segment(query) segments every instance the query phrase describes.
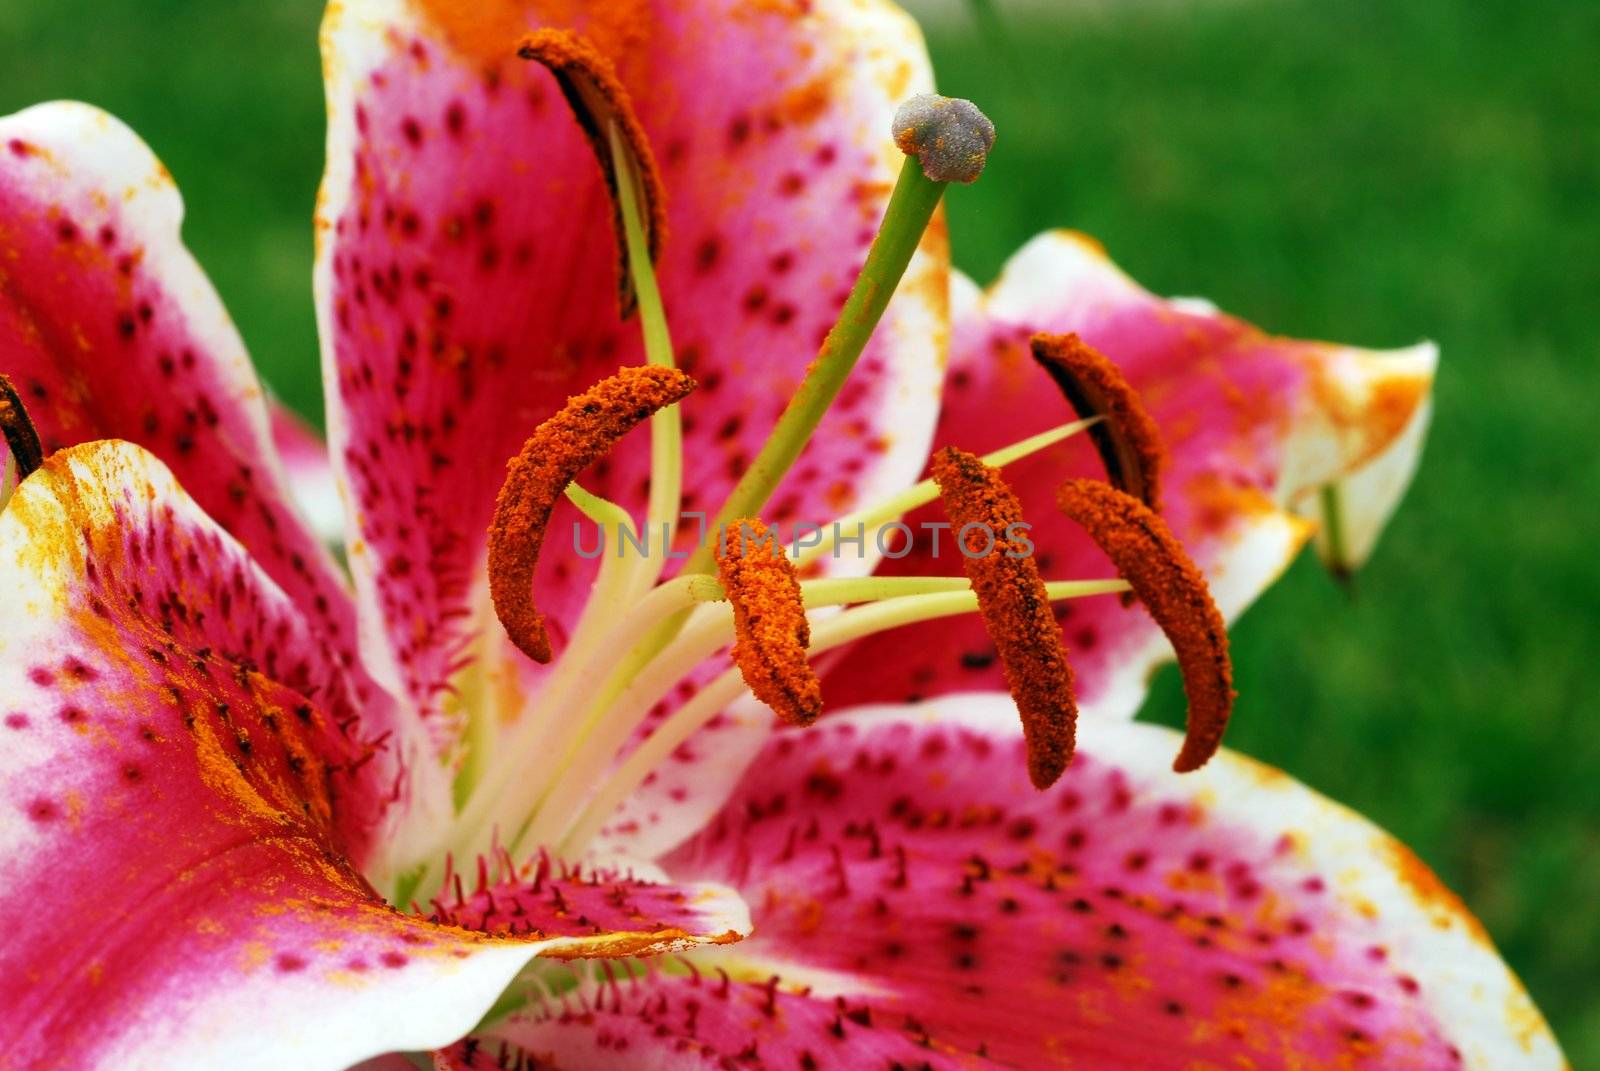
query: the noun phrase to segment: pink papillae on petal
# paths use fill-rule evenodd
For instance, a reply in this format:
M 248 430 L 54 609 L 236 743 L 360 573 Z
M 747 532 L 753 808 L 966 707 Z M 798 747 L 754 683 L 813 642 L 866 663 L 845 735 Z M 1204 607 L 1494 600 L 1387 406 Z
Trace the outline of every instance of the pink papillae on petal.
M 356 610 L 339 571 L 295 512 L 272 441 L 262 390 L 240 339 L 213 289 L 180 240 L 183 206 L 171 178 L 145 145 L 116 119 L 86 105 L 54 102 L 0 119 L 0 371 L 12 378 L 49 453 L 77 443 L 110 438 L 140 443 L 170 466 L 186 490 L 301 606 L 320 637 L 317 657 L 339 666 L 345 703 L 362 718 L 365 736 L 396 735 L 390 750 L 373 760 L 387 770 L 381 799 L 402 803 L 391 820 L 410 810 L 417 786 L 396 782 L 417 733 L 357 663 Z
M 434 1057 L 437 1071 L 533 1068 L 583 1069 L 587 1071 L 721 1071 L 732 1067 L 757 1071 L 840 1071 L 904 1069 L 908 1071 L 975 1071 L 1030 1065 L 998 1062 L 929 1045 L 928 1035 L 898 1017 L 875 1017 L 870 1003 L 849 998 L 799 994 L 766 981 L 734 980 L 708 967 L 696 973 L 651 976 L 631 981 L 618 972 L 614 981 L 587 986 L 562 997 L 549 999 Z
M 548 959 L 587 959 L 654 955 L 701 945 L 734 943 L 750 931 L 748 909 L 732 891 L 713 885 L 669 885 L 638 879 L 615 867 L 582 867 L 562 863 L 542 854 L 514 871 L 508 864 L 492 882 L 481 877 L 470 887 L 452 879 L 433 903 L 432 920 L 478 932 L 543 940 L 541 954 Z
M 541 24 L 573 27 L 617 66 L 659 160 L 666 192 L 668 235 L 658 269 L 681 367 L 702 385 L 684 406 L 686 510 L 715 510 L 787 401 L 847 293 L 885 204 L 900 158 L 887 133 L 896 101 L 930 82 L 918 34 L 905 16 L 874 0 L 778 4 L 603 4 L 568 20 L 576 5 L 495 0 L 477 5 L 399 0 L 356 0 L 333 7 L 324 28 L 331 120 L 317 275 L 333 452 L 359 519 L 350 554 L 370 634 L 385 641 L 381 672 L 429 711 L 452 711 L 451 679 L 482 652 L 472 638 L 492 629 L 479 593 L 485 532 L 507 458 L 566 398 L 642 355 L 636 322 L 619 322 L 610 208 L 595 158 L 548 71 L 513 55 L 524 32 Z M 772 501 L 774 521 L 824 519 L 914 477 L 931 436 L 946 315 L 943 226 L 933 229 L 878 337 L 807 456 Z M 572 552 L 542 556 L 536 585 L 557 658 L 591 581 L 593 564 Z M 636 510 L 644 503 L 649 438 L 636 436 L 582 477 L 583 486 Z M 539 671 L 517 655 L 524 687 L 496 689 L 514 718 Z M 551 523 L 566 549 L 577 514 L 563 503 Z M 447 747 L 456 731 L 444 717 L 439 742 Z M 863 572 L 871 563 L 845 559 L 838 566 Z
M 918 709 L 874 708 L 775 736 L 715 821 L 661 864 L 676 878 L 713 881 L 738 887 L 752 907 L 756 935 L 735 948 L 689 956 L 707 979 L 721 966 L 738 981 L 766 983 L 826 1007 L 841 998 L 877 1029 L 929 1035 L 932 1053 L 986 1055 L 1005 1066 L 1182 1069 L 1197 1067 L 1559 1068 L 1561 1055 L 1541 1018 L 1470 914 L 1408 850 L 1368 822 L 1268 768 L 1224 751 L 1200 772 L 1179 779 L 1167 767 L 1179 736 L 1165 729 L 1094 718 L 1081 725 L 1077 759 L 1056 785 L 1041 794 L 1028 781 L 1024 743 L 1004 695 L 947 696 Z M 822 1032 L 814 1034 L 818 1068 L 858 1066 Z M 647 999 L 621 987 L 615 1001 L 633 1030 Z M 544 1033 L 523 1039 L 535 1053 L 560 1035 L 553 1017 Z M 633 1067 L 611 1052 L 585 1067 Z
M 497 875 L 497 902 L 518 911 L 521 927 L 501 926 L 490 911 L 454 910 L 440 923 L 391 911 L 349 860 L 348 812 L 371 797 L 355 789 L 387 742 L 362 738 L 305 613 L 177 487 L 170 472 L 138 446 L 106 442 L 59 451 L 21 487 L 0 518 L 0 560 L 10 581 L 0 594 L 0 915 L 8 924 L 0 964 L 7 985 L 0 1020 L 8 1061 L 22 1067 L 118 1068 L 136 1066 L 339 1069 L 385 1051 L 448 1045 L 474 1024 L 532 955 L 599 955 L 734 939 L 749 927 L 738 897 L 700 884 L 668 889 L 609 875 Z
M 1119 367 L 1157 424 L 1169 455 L 1163 478 L 1163 513 L 1167 523 L 1207 578 L 1220 610 L 1231 620 L 1272 582 L 1310 536 L 1321 487 L 1346 482 L 1347 545 L 1366 553 L 1403 490 L 1418 449 L 1437 354 L 1431 344 L 1389 353 L 1274 337 L 1198 302 L 1160 300 L 1120 272 L 1091 240 L 1078 235 L 1051 232 L 1024 246 L 987 294 L 959 277 L 954 286 L 955 338 L 937 442 L 983 453 L 1072 419 L 1073 411 L 1028 352 L 1033 334 L 1074 332 Z M 904 701 L 947 692 L 1001 687 L 1000 668 L 979 621 L 955 620 L 901 630 L 858 644 L 823 680 L 832 705 L 880 700 Z M 1140 705 L 1150 669 L 1172 653 L 1147 613 L 1109 596 L 1064 603 L 1057 608 L 1085 714 L 1131 716 Z M 1105 478 L 1104 468 L 1085 436 L 1006 467 L 1003 474 L 1028 509 L 1040 570 L 1047 580 L 1112 576 L 1115 570 L 1086 537 L 1049 508 L 1059 487 L 1069 477 Z M 881 573 L 949 575 L 958 568 L 948 536 L 938 558 L 923 537 L 907 558 L 883 563 Z M 943 520 L 933 508 L 906 518 L 908 524 Z M 1381 461 L 1390 478 L 1373 476 Z

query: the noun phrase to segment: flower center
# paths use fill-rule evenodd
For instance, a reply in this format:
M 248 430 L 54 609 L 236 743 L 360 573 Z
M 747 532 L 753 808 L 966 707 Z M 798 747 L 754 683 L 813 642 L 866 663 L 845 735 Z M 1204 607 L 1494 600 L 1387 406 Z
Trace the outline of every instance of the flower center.
M 506 851 L 519 858 L 541 849 L 569 858 L 582 853 L 622 802 L 689 738 L 748 691 L 793 725 L 809 724 L 824 709 L 825 690 L 808 661 L 814 655 L 884 629 L 974 611 L 982 613 L 1001 658 L 1028 737 L 1030 777 L 1043 788 L 1071 762 L 1075 710 L 1072 674 L 1051 607 L 1053 600 L 1131 591 L 1123 580 L 1045 581 L 1032 558 L 1021 507 L 997 469 L 1088 429 L 1114 480 L 1139 498 L 1100 484 L 1115 500 L 1063 497 L 1062 505 L 1107 551 L 1161 624 L 1180 637 L 1184 668 L 1208 666 L 1211 682 L 1190 693 L 1199 714 L 1182 763 L 1201 761 L 1216 746 L 1229 699 L 1225 632 L 1184 607 L 1210 606 L 1202 581 L 1153 514 L 1161 454 L 1154 426 L 1114 367 L 1072 337 L 1036 339 L 1035 350 L 1081 418 L 981 458 L 952 449 L 940 454 L 930 479 L 840 518 L 790 554 L 759 516 L 852 372 L 912 257 L 949 181 L 975 179 L 994 132 L 970 104 L 918 99 L 896 116 L 896 138 L 910 154 L 851 295 L 798 390 L 676 577 L 662 581 L 679 507 L 683 458 L 678 403 L 692 404 L 693 381 L 673 367 L 673 348 L 653 264 L 660 242 L 663 192 L 627 94 L 602 56 L 570 34 L 544 31 L 525 40 L 520 53 L 551 68 L 585 131 L 615 198 L 623 315 L 638 311 L 648 364 L 624 369 L 578 395 L 535 431 L 509 467 L 489 536 L 490 589 L 497 615 L 516 646 L 535 661 L 555 661 L 531 714 L 516 721 L 490 753 L 468 756 L 458 777 L 456 822 L 442 848 L 465 859 Z M 963 544 L 963 576 L 843 579 L 810 576 L 846 539 L 862 546 L 909 511 L 941 498 Z M 589 601 L 568 641 L 556 652 L 534 603 L 533 571 L 557 497 L 564 495 L 595 524 L 604 549 Z M 572 482 L 626 433 L 648 419 L 652 428 L 651 480 L 643 540 L 630 513 Z M 672 710 L 666 704 L 692 675 L 691 697 Z M 1130 529 L 1157 534 L 1137 543 Z

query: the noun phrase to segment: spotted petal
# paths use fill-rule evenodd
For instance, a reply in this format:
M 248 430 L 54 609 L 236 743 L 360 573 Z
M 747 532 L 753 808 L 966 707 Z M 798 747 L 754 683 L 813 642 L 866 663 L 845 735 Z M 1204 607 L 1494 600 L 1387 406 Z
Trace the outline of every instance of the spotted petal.
M 244 347 L 211 285 L 181 242 L 182 203 L 171 177 L 143 142 L 116 119 L 87 105 L 52 102 L 0 119 L 0 371 L 10 376 L 29 408 L 46 452 L 105 437 L 140 443 L 165 461 L 206 511 L 252 551 L 276 582 L 313 612 L 318 627 L 336 648 L 354 653 L 354 609 L 337 571 L 294 513 L 271 441 L 262 391 Z
M 584 1048 L 577 1015 L 557 1009 L 521 1037 L 531 1051 L 590 1051 L 586 1067 L 642 1066 L 647 1052 L 667 1067 L 703 1065 L 663 1053 L 708 1042 L 717 1053 L 737 1052 L 727 1034 L 737 1028 L 778 1066 L 805 1050 L 818 1068 L 852 1066 L 850 1040 L 899 1032 L 954 1060 L 984 1055 L 1006 1066 L 1121 1068 L 1259 1067 L 1558 1068 L 1563 1063 L 1546 1026 L 1473 917 L 1407 849 L 1366 821 L 1268 768 L 1227 752 L 1198 774 L 1177 778 L 1167 768 L 1177 735 L 1165 729 L 1095 718 L 1083 726 L 1077 760 L 1057 785 L 1042 794 L 1028 784 L 1023 739 L 1007 718 L 1004 695 L 949 696 L 918 709 L 876 708 L 775 737 L 716 821 L 662 864 L 673 874 L 735 884 L 753 907 L 756 936 L 723 954 L 690 956 L 707 983 L 696 994 L 681 977 L 598 999 L 605 1037 L 625 1037 L 631 1050 Z M 713 999 L 718 967 L 747 984 Z M 777 1017 L 759 987 L 776 975 Z
M 365 738 L 308 616 L 177 487 L 169 470 L 136 445 L 104 441 L 60 451 L 24 482 L 0 518 L 0 558 L 9 579 L 0 596 L 0 739 L 0 913 L 8 928 L 0 959 L 8 990 L 0 1015 L 8 1062 L 23 1066 L 103 1068 L 139 1066 L 338 1069 L 386 1051 L 447 1045 L 477 1022 L 515 974 L 535 955 L 610 955 L 735 938 L 749 927 L 742 904 L 728 892 L 697 885 L 671 889 L 610 875 L 505 874 L 494 893 L 524 924 L 506 928 L 470 896 L 438 922 L 402 915 L 386 906 L 348 859 L 372 793 L 359 790 L 388 742 Z
M 113 438 L 140 443 L 171 467 L 189 494 L 304 608 L 310 623 L 344 668 L 342 683 L 370 738 L 393 732 L 394 744 L 377 762 L 419 770 L 407 758 L 419 733 L 358 664 L 355 607 L 342 575 L 294 510 L 271 435 L 261 386 L 221 301 L 179 238 L 183 207 L 172 179 L 144 143 L 116 119 L 87 105 L 54 102 L 0 119 L 0 370 L 12 378 L 39 432 L 46 453 L 86 441 Z M 430 794 L 409 782 L 399 788 L 388 822 L 423 818 L 409 806 Z M 380 795 L 391 796 L 392 776 Z
M 1196 300 L 1160 300 L 1120 272 L 1090 239 L 1056 232 L 1031 241 L 987 294 L 958 278 L 954 293 L 957 323 L 946 397 L 935 442 L 983 452 L 1072 419 L 1071 409 L 1027 351 L 1034 332 L 1076 333 L 1118 365 L 1156 420 L 1169 454 L 1162 494 L 1167 521 L 1204 572 L 1223 614 L 1233 618 L 1279 575 L 1313 531 L 1324 487 L 1341 487 L 1343 565 L 1353 565 L 1368 553 L 1408 482 L 1421 446 L 1436 355 L 1430 343 L 1390 353 L 1274 337 Z M 1000 670 L 980 622 L 958 621 L 897 632 L 857 646 L 824 683 L 831 703 L 904 699 L 1000 685 Z M 1109 597 L 1063 605 L 1058 611 L 1086 711 L 1128 717 L 1138 709 L 1151 667 L 1171 657 L 1170 648 L 1143 610 Z M 1054 492 L 1068 476 L 1104 476 L 1100 460 L 1083 437 L 1006 468 L 1006 478 L 1027 509 L 1041 570 L 1049 579 L 1112 576 L 1108 560 L 1053 509 Z M 937 558 L 927 537 L 903 560 L 886 562 L 882 571 L 907 574 L 958 572 L 948 536 Z M 907 520 L 914 525 L 943 518 L 925 510 Z
M 898 167 L 888 128 L 896 101 L 930 84 L 915 26 L 878 0 L 818 0 L 806 3 L 605 4 L 586 8 L 519 1 L 357 0 L 332 6 L 324 28 L 331 121 L 317 276 L 333 450 L 359 524 L 350 548 L 375 664 L 427 712 L 450 714 L 461 668 L 488 653 L 510 657 L 481 595 L 484 534 L 507 459 L 564 398 L 641 355 L 637 324 L 619 322 L 610 210 L 592 153 L 547 71 L 512 57 L 519 37 L 536 24 L 573 25 L 617 65 L 663 167 L 670 235 L 658 269 L 680 361 L 701 386 L 684 405 L 686 509 L 714 511 L 782 408 L 852 283 Z M 943 229 L 935 229 L 845 397 L 819 433 L 824 444 L 779 490 L 772 519 L 826 517 L 915 476 L 931 432 L 946 313 Z M 588 588 L 592 565 L 569 553 L 541 560 L 539 605 L 551 625 L 557 657 Z M 646 436 L 636 436 L 584 477 L 584 485 L 637 510 L 645 498 Z M 525 704 L 514 682 L 480 689 L 503 695 L 512 716 Z M 551 532 L 568 533 L 576 515 L 558 510 Z M 525 690 L 537 674 L 518 657 Z

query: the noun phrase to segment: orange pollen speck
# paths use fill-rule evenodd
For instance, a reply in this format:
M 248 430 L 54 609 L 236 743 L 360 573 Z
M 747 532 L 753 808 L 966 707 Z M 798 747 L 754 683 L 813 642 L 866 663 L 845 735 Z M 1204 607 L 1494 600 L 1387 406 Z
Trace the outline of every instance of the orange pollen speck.
M 552 652 L 542 618 L 533 603 L 532 582 L 542 542 L 555 503 L 578 473 L 608 452 L 622 436 L 657 411 L 686 397 L 696 387 L 692 378 L 675 369 L 656 366 L 626 367 L 569 400 L 563 409 L 538 426 L 517 455 L 509 461 L 489 532 L 488 565 L 491 596 L 498 617 L 515 645 L 536 662 L 549 662 Z
M 1063 335 L 1037 334 L 1030 340 L 1033 356 L 1053 378 L 1080 419 L 1104 418 L 1088 430 L 1112 484 L 1159 513 L 1160 507 L 1160 476 L 1166 455 L 1157 426 L 1144 407 L 1140 397 L 1113 362 L 1072 333 Z
M 524 37 L 517 51 L 521 58 L 539 62 L 552 72 L 595 154 L 611 195 L 614 215 L 614 232 L 619 251 L 619 300 L 624 318 L 631 314 L 637 302 L 628 265 L 626 234 L 618 188 L 620 174 L 613 154 L 609 131 L 614 124 L 631 158 L 651 261 L 658 259 L 666 231 L 665 189 L 648 138 L 611 60 L 584 38 L 567 30 L 540 29 Z
M 796 571 L 775 537 L 759 519 L 747 518 L 732 522 L 724 532 L 718 552 L 719 577 L 734 612 L 736 640 L 731 656 L 754 695 L 790 723 L 801 726 L 814 722 L 822 710 L 821 687 L 807 660 L 810 632 Z
M 1212 599 L 1206 580 L 1160 517 L 1136 498 L 1099 481 L 1079 479 L 1066 482 L 1057 495 L 1061 510 L 1084 529 L 1106 553 L 1172 643 L 1177 656 L 1189 705 L 1186 738 L 1173 769 L 1189 773 L 1205 764 L 1218 749 L 1235 700 L 1226 623 Z
M 1023 520 L 1020 504 L 995 469 L 983 464 L 976 456 L 948 447 L 935 455 L 932 470 L 947 515 L 959 538 L 968 541 L 962 564 L 977 596 L 980 612 L 996 649 L 1023 724 L 1031 780 L 1040 790 L 1054 783 L 1069 765 L 1075 748 L 1076 710 L 1073 675 L 1046 588 L 1028 546 L 1011 536 Z M 976 530 L 967 531 L 970 524 L 987 527 L 993 541 Z
M 20 397 L 7 377 L 0 374 L 0 428 L 17 470 L 18 480 L 23 479 L 39 468 L 43 461 L 42 449 L 39 437 Z

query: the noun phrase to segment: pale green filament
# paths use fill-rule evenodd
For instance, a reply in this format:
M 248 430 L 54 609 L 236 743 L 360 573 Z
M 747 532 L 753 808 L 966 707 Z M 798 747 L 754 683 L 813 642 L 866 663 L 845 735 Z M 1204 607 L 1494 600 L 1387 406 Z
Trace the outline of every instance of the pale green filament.
M 621 671 L 614 670 L 618 652 L 632 650 L 664 621 L 726 596 L 718 579 L 700 574 L 676 577 L 655 589 L 614 623 L 603 646 L 583 651 L 571 647 L 564 657 L 573 663 L 573 671 L 562 679 L 585 684 L 583 695 L 564 689 L 555 698 L 572 701 L 573 709 L 554 714 L 564 727 L 552 734 L 537 722 L 522 726 L 507 747 L 510 754 L 526 754 L 522 747 L 540 744 L 542 775 L 534 793 L 518 792 L 507 783 L 493 801 L 493 820 L 483 807 L 473 809 L 474 850 L 483 850 L 483 841 L 497 825 L 508 848 L 515 849 L 538 829 L 532 824 L 546 815 L 565 815 L 604 769 L 621 741 L 686 673 L 732 641 L 732 615 L 727 607 L 707 607 L 694 613 L 673 641 L 655 657 L 630 670 L 637 659 L 625 660 Z M 964 593 L 971 587 L 965 578 L 859 578 L 805 580 L 800 586 L 805 606 L 811 609 L 938 593 Z
M 624 760 L 559 839 L 558 854 L 587 844 L 628 796 L 689 737 L 725 709 L 746 689 L 737 669 L 730 669 L 702 688 L 692 699 L 677 710 Z M 891 599 L 849 610 L 813 626 L 811 652 L 817 654 L 869 635 L 910 624 L 973 612 L 977 609 L 977 597 L 972 591 L 953 590 Z M 1055 582 L 1045 585 L 1051 600 L 1124 592 L 1129 586 L 1121 580 Z
M 619 587 L 623 580 L 613 552 L 608 551 L 591 601 L 574 636 L 538 699 L 539 713 L 520 724 L 500 750 L 504 756 L 546 755 L 540 777 L 529 780 L 512 767 L 496 768 L 474 794 L 457 828 L 472 838 L 472 851 L 484 850 L 492 830 L 522 831 L 522 841 L 543 830 L 546 813 L 557 813 L 603 773 L 619 740 L 611 729 L 617 709 L 647 700 L 639 717 L 696 662 L 711 657 L 730 635 L 731 615 L 708 608 L 681 634 L 689 609 L 724 597 L 716 578 L 702 574 L 683 575 L 642 597 Z M 964 578 L 868 577 L 854 580 L 816 579 L 801 583 L 807 609 L 920 595 L 966 591 Z M 825 528 L 821 545 L 798 548 L 797 567 L 819 559 L 836 544 L 835 535 L 864 525 L 871 530 L 937 498 L 934 482 L 925 481 L 889 498 L 862 508 Z M 1100 417 L 1057 426 L 984 456 L 985 463 L 1000 467 L 1033 455 L 1086 429 Z M 630 519 L 625 510 L 572 484 L 566 496 L 612 540 Z M 614 609 L 608 632 L 586 631 L 594 606 L 602 602 Z M 567 784 L 558 794 L 552 788 L 558 780 Z M 559 755 L 559 767 L 544 764 Z
M 620 746 L 643 723 L 652 708 L 690 672 L 733 640 L 732 614 L 728 608 L 707 606 L 695 612 L 674 641 L 608 700 L 602 730 L 591 735 L 580 754 L 559 776 L 560 786 L 517 832 L 530 843 L 549 844 L 561 835 L 593 787 L 615 759 Z M 865 578 L 858 580 L 823 580 L 803 582 L 801 591 L 808 609 L 869 601 L 875 592 L 888 597 L 859 609 L 847 610 L 822 623 L 813 623 L 812 653 L 847 641 L 822 642 L 846 618 L 867 631 L 843 633 L 848 639 L 916 622 L 924 609 L 936 618 L 976 609 L 975 596 L 964 578 Z M 1054 598 L 1069 598 L 1128 590 L 1120 580 L 1069 582 L 1048 586 Z M 677 712 L 640 747 L 652 746 L 657 734 L 679 719 Z M 719 708 L 738 695 L 743 679 L 731 671 L 740 684 Z M 876 615 L 860 616 L 865 609 L 877 609 Z M 670 755 L 681 739 L 661 754 Z M 690 703 L 701 702 L 698 694 Z
M 834 552 L 841 534 L 863 529 L 870 535 L 882 526 L 894 521 L 911 511 L 935 500 L 940 493 L 933 479 L 927 479 L 890 497 L 868 505 L 843 517 L 822 532 L 820 543 L 799 548 L 794 560 L 798 568 Z M 1099 416 L 1058 426 L 984 456 L 981 460 L 992 467 L 1003 467 L 1045 449 L 1079 433 L 1103 419 Z
M 625 619 L 632 594 L 634 563 L 615 553 L 603 552 L 594 584 L 569 643 L 540 692 L 538 713 L 525 714 L 509 739 L 501 742 L 497 755 L 486 756 L 483 750 L 493 735 L 486 720 L 495 718 L 495 705 L 485 700 L 477 705 L 468 730 L 470 743 L 454 785 L 458 815 L 450 836 L 474 835 L 488 820 L 496 802 L 509 793 L 512 780 L 521 772 L 509 758 L 543 753 L 542 738 L 561 731 L 563 724 L 561 713 L 584 682 L 579 674 L 586 660 L 573 655 L 602 648 L 616 621 Z M 574 484 L 565 489 L 566 497 L 600 529 L 602 546 L 622 547 L 622 527 L 632 528 L 632 520 L 623 508 Z
M 636 295 L 647 364 L 674 368 L 675 358 L 664 308 L 640 211 L 638 177 L 627 145 L 614 122 L 609 125 L 610 148 L 617 174 L 618 200 L 625 233 L 630 273 Z M 682 423 L 678 405 L 670 405 L 651 416 L 651 457 L 650 486 L 645 531 L 647 538 L 662 532 L 663 544 L 653 572 L 646 567 L 635 581 L 646 588 L 658 577 L 672 543 L 680 510 L 682 477 Z
M 632 518 L 621 507 L 607 499 L 587 491 L 574 481 L 564 489 L 564 496 L 594 524 L 603 531 L 632 525 Z

